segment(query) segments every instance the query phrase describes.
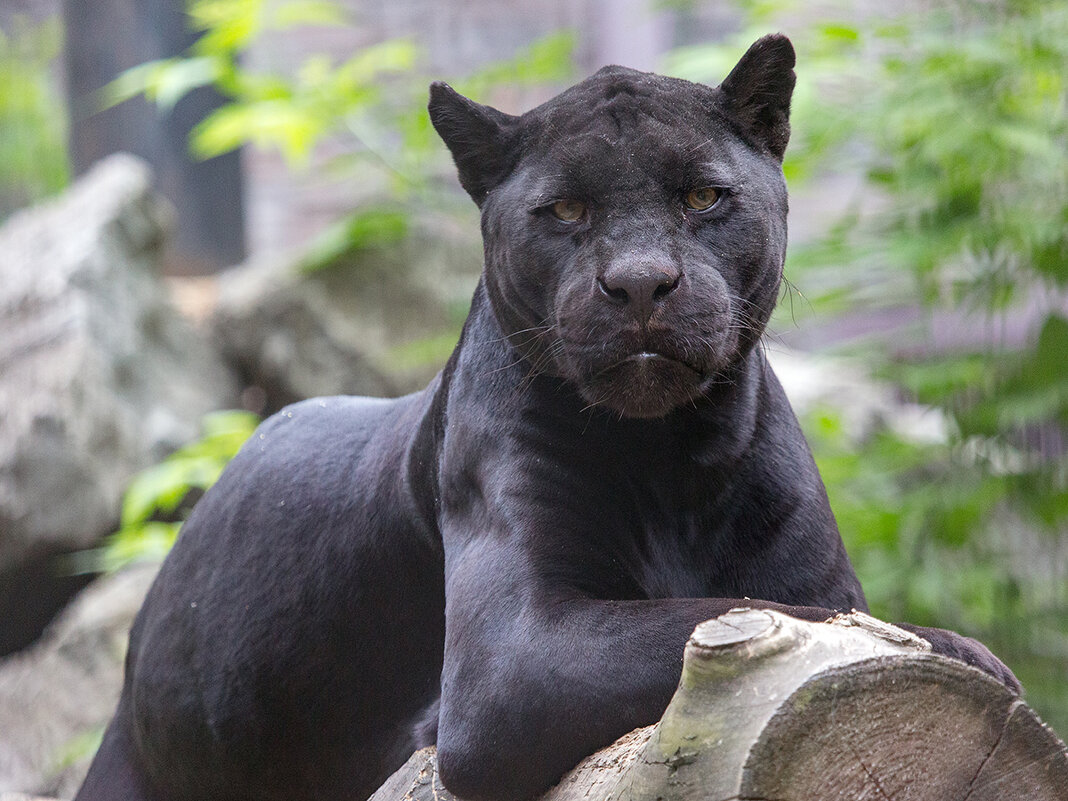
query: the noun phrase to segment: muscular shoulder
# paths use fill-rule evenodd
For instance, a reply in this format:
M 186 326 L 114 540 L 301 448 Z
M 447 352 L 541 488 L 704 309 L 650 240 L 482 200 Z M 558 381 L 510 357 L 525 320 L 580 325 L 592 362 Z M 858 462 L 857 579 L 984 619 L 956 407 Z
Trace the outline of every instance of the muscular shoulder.
M 378 429 L 384 419 L 396 413 L 401 400 L 348 396 L 333 396 L 310 399 L 289 405 L 263 422 L 250 439 L 241 453 L 248 452 L 247 456 L 270 454 L 272 458 L 302 455 L 315 455 L 340 449 L 349 450 L 354 446 L 360 446 Z
M 226 507 L 257 505 L 264 499 L 300 501 L 301 507 L 315 505 L 316 499 L 348 494 L 363 462 L 380 460 L 400 449 L 388 443 L 404 438 L 402 419 L 411 402 L 409 398 L 391 400 L 344 396 L 309 399 L 286 407 L 270 417 L 259 426 L 225 470 L 218 483 L 198 505 L 195 523 L 209 511 L 213 516 L 228 513 L 216 507 L 221 504 Z

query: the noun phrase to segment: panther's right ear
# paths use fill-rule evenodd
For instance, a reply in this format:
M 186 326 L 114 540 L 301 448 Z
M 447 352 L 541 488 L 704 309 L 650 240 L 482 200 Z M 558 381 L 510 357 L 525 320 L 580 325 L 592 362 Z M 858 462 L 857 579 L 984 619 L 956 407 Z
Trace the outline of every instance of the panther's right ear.
M 449 149 L 457 166 L 460 183 L 480 207 L 488 193 L 505 178 L 514 165 L 514 147 L 519 118 L 475 102 L 461 95 L 443 82 L 433 82 L 430 87 L 429 114 L 434 127 Z

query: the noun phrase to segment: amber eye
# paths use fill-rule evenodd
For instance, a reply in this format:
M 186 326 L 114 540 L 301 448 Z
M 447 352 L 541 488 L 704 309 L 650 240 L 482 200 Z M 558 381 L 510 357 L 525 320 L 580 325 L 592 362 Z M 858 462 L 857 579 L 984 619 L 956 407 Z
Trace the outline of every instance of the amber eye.
M 586 211 L 586 207 L 583 203 L 573 200 L 561 200 L 552 204 L 551 209 L 553 215 L 562 221 L 572 223 L 581 220 Z
M 711 187 L 705 187 L 690 191 L 684 198 L 684 202 L 689 209 L 696 211 L 705 211 L 715 205 L 721 195 L 717 190 Z

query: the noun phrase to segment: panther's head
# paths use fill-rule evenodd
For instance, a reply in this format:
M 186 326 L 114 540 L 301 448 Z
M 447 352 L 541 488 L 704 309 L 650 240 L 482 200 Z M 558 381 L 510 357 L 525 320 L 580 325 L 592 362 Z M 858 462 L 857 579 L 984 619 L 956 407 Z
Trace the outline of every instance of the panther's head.
M 433 123 L 454 156 L 462 185 L 481 207 L 485 257 L 484 280 L 495 316 L 517 351 L 537 370 L 570 380 L 589 404 L 608 407 L 627 417 L 656 418 L 697 399 L 756 344 L 775 305 L 785 253 L 787 198 L 781 163 L 789 135 L 789 107 L 794 81 L 794 51 L 786 37 L 766 36 L 753 45 L 717 88 L 611 66 L 519 117 L 468 100 L 440 82 L 432 85 L 429 109 Z

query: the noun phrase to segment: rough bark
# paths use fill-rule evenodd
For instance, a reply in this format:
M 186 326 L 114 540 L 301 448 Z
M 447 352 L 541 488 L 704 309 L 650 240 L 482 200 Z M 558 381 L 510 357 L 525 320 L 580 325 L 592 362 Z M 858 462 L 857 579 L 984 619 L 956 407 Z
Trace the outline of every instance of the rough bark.
M 791 801 L 951 799 L 962 801 L 1068 801 L 1068 750 L 1024 702 L 987 675 L 964 664 L 932 654 L 926 641 L 857 612 L 826 623 L 808 623 L 766 610 L 735 610 L 699 626 L 687 646 L 679 689 L 659 723 L 632 732 L 583 761 L 542 797 L 542 801 L 720 801 Z M 419 751 L 379 789 L 371 801 L 448 801 L 453 798 L 437 776 L 434 748 Z

